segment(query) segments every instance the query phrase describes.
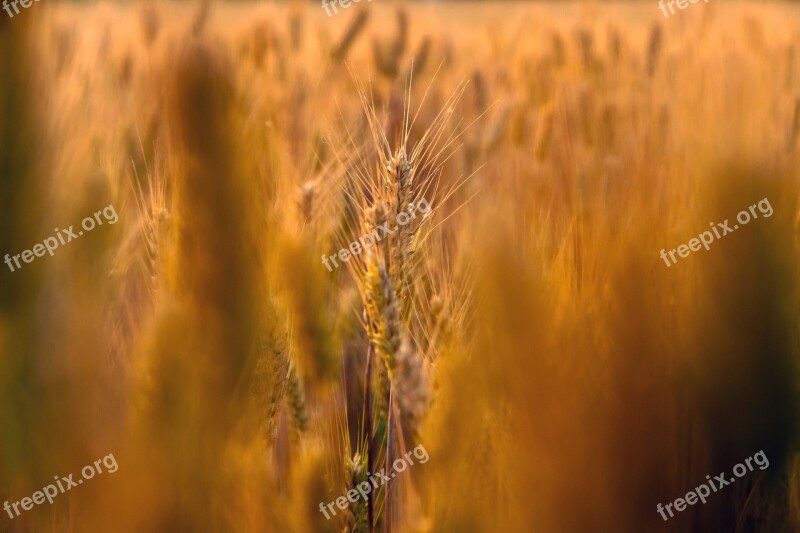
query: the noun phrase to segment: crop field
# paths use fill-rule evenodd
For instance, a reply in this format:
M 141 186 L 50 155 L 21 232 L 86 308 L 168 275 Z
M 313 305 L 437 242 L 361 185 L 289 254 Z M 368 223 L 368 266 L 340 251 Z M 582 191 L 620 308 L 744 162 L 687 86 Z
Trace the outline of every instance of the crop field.
M 2 533 L 284 532 L 793 533 L 800 527 L 800 6 L 775 2 L 670 1 L 614 2 L 209 2 L 71 3 L 27 0 L 4 5 L 0 15 L 0 529 Z

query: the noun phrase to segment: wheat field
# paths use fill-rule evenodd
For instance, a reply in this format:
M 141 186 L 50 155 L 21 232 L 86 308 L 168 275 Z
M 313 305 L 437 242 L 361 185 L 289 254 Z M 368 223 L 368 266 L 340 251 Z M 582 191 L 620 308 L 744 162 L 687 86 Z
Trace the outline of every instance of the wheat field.
M 797 282 L 800 246 L 800 6 L 771 2 L 699 2 L 664 18 L 656 2 L 358 2 L 329 16 L 319 2 L 147 2 L 132 3 L 35 3 L 11 17 L 0 12 L 0 269 L 0 532 L 541 532 L 800 532 L 800 348 Z M 688 493 L 739 463 L 747 472 L 693 505 Z M 759 452 L 769 466 L 746 463 Z

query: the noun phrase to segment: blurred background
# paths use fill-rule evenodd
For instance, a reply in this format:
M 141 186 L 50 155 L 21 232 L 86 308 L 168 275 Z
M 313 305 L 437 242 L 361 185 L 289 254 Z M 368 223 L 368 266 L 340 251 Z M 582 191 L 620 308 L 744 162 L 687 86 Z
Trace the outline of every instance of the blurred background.
M 798 459 L 798 136 L 800 132 L 800 16 L 793 3 L 701 1 L 665 19 L 655 2 L 402 2 L 375 0 L 342 8 L 330 17 L 317 2 L 176 2 L 88 3 L 36 2 L 12 18 L 0 11 L 0 251 L 14 256 L 112 203 L 120 217 L 18 270 L 0 273 L 0 500 L 14 502 L 112 452 L 120 467 L 11 520 L 0 513 L 0 532 L 243 532 L 408 531 L 431 532 L 800 532 L 800 463 Z M 328 520 L 319 508 L 421 444 L 431 457 Z M 424 197 L 434 210 L 331 272 L 321 261 Z M 667 268 L 658 256 L 765 198 L 775 210 Z M 656 510 L 763 449 L 769 463 L 665 522 Z

